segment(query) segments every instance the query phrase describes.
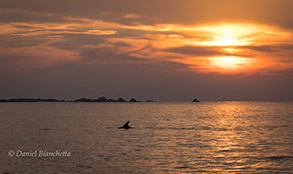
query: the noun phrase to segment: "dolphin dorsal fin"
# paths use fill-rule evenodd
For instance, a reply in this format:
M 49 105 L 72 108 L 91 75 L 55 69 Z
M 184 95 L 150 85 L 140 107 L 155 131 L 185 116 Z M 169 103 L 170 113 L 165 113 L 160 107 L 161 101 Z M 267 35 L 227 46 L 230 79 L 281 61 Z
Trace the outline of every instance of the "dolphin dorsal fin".
M 128 121 L 121 127 L 118 128 L 121 129 L 128 129 L 133 128 L 128 125 L 130 121 Z
M 128 125 L 130 121 L 127 121 L 124 125 L 123 127 L 129 127 L 129 125 Z

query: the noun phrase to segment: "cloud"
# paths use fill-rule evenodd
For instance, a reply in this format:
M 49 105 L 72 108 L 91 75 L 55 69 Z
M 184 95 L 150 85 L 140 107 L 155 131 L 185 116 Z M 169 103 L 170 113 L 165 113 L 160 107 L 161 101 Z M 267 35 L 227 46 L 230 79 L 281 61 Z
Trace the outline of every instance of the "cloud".
M 29 71 L 33 69 L 38 69 L 50 66 L 55 66 L 62 62 L 69 62 L 74 61 L 78 58 L 76 54 L 74 52 L 53 47 L 43 46 L 35 46 L 31 47 L 21 47 L 17 48 L 11 47 L 1 47 L 0 50 L 1 54 L 0 59 L 0 64 L 1 68 L 0 68 L 2 72 L 10 72 Z
M 77 65 L 86 66 L 100 68 L 109 70 L 118 68 L 122 70 L 132 69 L 133 71 L 138 70 L 142 68 L 149 71 L 169 71 L 186 70 L 189 68 L 185 64 L 169 60 L 151 59 L 147 59 L 139 57 L 132 56 L 131 54 L 127 55 L 120 52 L 113 52 L 113 48 L 115 45 L 105 45 L 101 44 L 97 46 L 90 45 L 81 47 L 77 50 L 67 50 L 49 46 L 45 45 L 25 47 L 10 47 L 0 48 L 1 55 L 0 58 L 0 68 L 2 73 L 13 73 L 17 72 L 38 71 L 45 68 L 58 67 L 68 64 L 79 66 Z M 124 44 L 116 45 L 118 47 Z
M 289 0 L 257 0 L 253 1 L 239 0 L 238 1 L 232 0 L 219 1 L 207 0 L 183 0 L 179 4 L 177 0 L 151 0 L 138 2 L 134 0 L 115 1 L 111 0 L 101 0 L 97 1 L 93 0 L 74 1 L 66 0 L 53 0 L 42 2 L 35 0 L 28 0 L 24 3 L 21 3 L 17 0 L 1 0 L 0 4 L 1 10 L 10 10 L 52 14 L 58 14 L 62 16 L 69 16 L 87 18 L 99 20 L 109 21 L 125 25 L 142 24 L 152 25 L 166 23 L 170 24 L 195 25 L 207 23 L 218 23 L 219 21 L 232 22 L 240 22 L 263 23 L 270 25 L 279 26 L 285 28 L 293 28 L 291 11 L 292 11 L 293 2 Z M 20 16 L 6 16 L 2 19 L 17 20 Z M 30 15 L 20 18 L 23 22 L 25 18 L 30 19 L 34 19 L 34 16 L 28 16 Z
M 169 48 L 164 50 L 164 51 L 178 53 L 186 55 L 197 56 L 210 56 L 221 55 L 224 53 L 219 49 L 221 48 L 215 47 L 209 47 L 191 46 L 181 46 L 179 47 Z
M 88 63 L 100 65 L 119 64 L 138 63 L 143 62 L 142 59 L 137 58 L 127 55 L 123 54 L 115 53 L 111 47 L 103 46 L 84 46 L 79 50 L 79 54 L 82 59 L 83 59 L 84 63 Z
M 249 13 L 244 16 L 234 10 L 241 7 L 245 9 L 253 6 L 245 1 L 227 3 L 226 1 L 221 3 L 236 7 L 231 10 L 236 14 L 229 17 L 230 24 L 226 21 L 230 8 L 224 7 L 219 13 L 218 8 L 224 6 L 220 3 L 212 1 L 191 1 L 187 0 L 179 6 L 177 1 L 168 1 L 166 8 L 158 8 L 166 5 L 166 1 L 160 0 L 153 4 L 148 1 L 136 2 L 127 0 L 123 2 L 103 1 L 87 1 L 88 3 L 77 1 L 75 3 L 65 0 L 58 1 L 59 7 L 53 1 L 42 3 L 31 0 L 21 6 L 13 1 L 1 1 L 0 13 L 5 17 L 1 18 L 0 36 L 3 41 L 1 46 L 7 48 L 13 56 L 15 51 L 22 50 L 24 55 L 30 57 L 43 57 L 42 53 L 36 49 L 45 50 L 46 60 L 56 60 L 53 53 L 50 55 L 48 50 L 56 50 L 57 56 L 63 51 L 67 56 L 71 54 L 76 56 L 81 60 L 69 59 L 69 61 L 81 63 L 81 64 L 90 62 L 100 66 L 114 65 L 120 63 L 126 65 L 134 64 L 171 62 L 175 64 L 184 65 L 186 70 L 190 70 L 208 73 L 219 72 L 220 66 L 215 66 L 212 62 L 224 56 L 232 56 L 239 57 L 239 60 L 254 60 L 259 63 L 253 66 L 253 72 L 263 72 L 262 69 L 269 68 L 271 64 L 279 64 L 278 68 L 287 68 L 291 66 L 292 49 L 292 31 L 269 25 L 267 21 L 261 24 L 256 23 L 253 19 L 261 19 L 264 14 L 268 15 L 267 10 L 261 11 L 259 15 L 252 19 Z M 279 14 L 281 19 L 287 19 L 287 15 Z M 255 5 L 259 6 L 266 3 L 259 1 Z M 274 6 L 268 5 L 269 9 L 277 10 Z M 272 4 L 280 4 L 276 1 L 271 0 Z M 32 53 L 24 51 L 29 49 Z M 205 15 L 208 11 L 211 15 Z M 242 19 L 247 22 L 241 23 Z M 252 13 L 256 10 L 252 8 Z M 283 11 L 286 12 L 287 6 Z
M 0 7 L 0 22 L 3 23 L 60 23 L 58 24 L 69 21 L 62 15 L 56 14 L 58 13 L 53 14 L 48 12 L 43 12 L 36 10 L 20 9 L 7 8 L 7 9 L 2 7 L 1 9 Z
M 257 46 L 253 45 L 249 46 L 245 46 L 242 48 L 246 48 L 261 52 L 269 53 L 280 52 L 285 52 L 283 51 L 288 52 L 288 50 L 291 54 L 293 49 L 293 44 L 289 43 L 290 44 L 284 44 L 268 45 L 261 45 Z
M 5 35 L 14 35 L 27 36 L 46 35 L 50 35 L 54 34 L 58 35 L 67 34 L 79 34 L 100 35 L 112 35 L 117 33 L 117 31 L 104 29 L 106 25 L 110 25 L 108 26 L 111 27 L 111 23 L 107 23 L 102 21 L 94 21 L 88 20 L 90 21 L 81 21 L 74 23 L 61 23 L 63 24 L 55 23 L 33 23 L 15 22 L 1 25 L 0 28 L 0 34 Z
M 131 54 L 126 54 L 119 52 L 113 52 L 113 46 L 109 47 L 109 45 L 105 45 L 101 44 L 100 46 L 86 46 L 82 47 L 79 51 L 79 55 L 81 59 L 78 63 L 95 65 L 98 67 L 104 66 L 105 67 L 111 68 L 115 67 L 119 67 L 126 70 L 126 69 L 130 67 L 135 69 L 139 69 L 140 67 L 149 68 L 158 71 L 158 70 L 163 71 L 167 70 L 168 71 L 187 70 L 188 66 L 182 63 L 176 62 L 170 60 L 150 59 L 132 56 Z
M 130 17 L 131 19 L 134 18 L 139 18 L 141 16 L 134 14 L 126 14 L 122 17 L 127 18 L 129 19 Z

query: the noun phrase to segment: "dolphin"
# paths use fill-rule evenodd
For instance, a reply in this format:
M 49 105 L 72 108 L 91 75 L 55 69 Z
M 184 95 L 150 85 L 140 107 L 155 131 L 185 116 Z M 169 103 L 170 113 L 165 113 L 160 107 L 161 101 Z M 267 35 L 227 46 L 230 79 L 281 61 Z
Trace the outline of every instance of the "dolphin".
M 133 128 L 128 125 L 130 121 L 128 121 L 121 127 L 118 128 L 121 129 L 130 129 Z

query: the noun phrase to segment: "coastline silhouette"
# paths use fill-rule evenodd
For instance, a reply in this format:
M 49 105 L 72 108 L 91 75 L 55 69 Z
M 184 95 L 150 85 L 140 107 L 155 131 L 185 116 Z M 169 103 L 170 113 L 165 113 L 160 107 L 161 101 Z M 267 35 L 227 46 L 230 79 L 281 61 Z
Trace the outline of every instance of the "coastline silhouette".
M 110 102 L 127 103 L 133 103 L 142 102 L 144 101 L 140 101 L 134 98 L 132 98 L 128 101 L 122 98 L 118 98 L 117 100 L 104 97 L 105 96 L 103 96 L 96 99 L 83 98 L 72 100 L 66 100 L 62 99 L 60 100 L 52 98 L 47 99 L 37 98 L 18 98 L 4 99 L 0 99 L 0 103 L 5 103 L 22 102 Z M 145 100 L 145 102 L 159 102 L 159 100 L 156 100 L 156 101 L 148 99 L 149 100 Z M 201 102 L 196 98 L 195 98 L 191 101 L 194 102 Z
M 194 99 L 193 100 L 192 102 L 201 102 L 196 98 Z
M 4 99 L 0 99 L 0 103 L 18 102 L 121 102 L 121 103 L 125 102 L 129 102 L 133 103 L 138 102 L 142 102 L 140 101 L 139 101 L 134 98 L 132 98 L 128 101 L 122 98 L 116 99 L 118 100 L 111 99 L 107 99 L 107 98 L 103 96 L 96 99 L 82 98 L 74 100 L 66 100 L 50 99 L 32 98 L 20 98 Z

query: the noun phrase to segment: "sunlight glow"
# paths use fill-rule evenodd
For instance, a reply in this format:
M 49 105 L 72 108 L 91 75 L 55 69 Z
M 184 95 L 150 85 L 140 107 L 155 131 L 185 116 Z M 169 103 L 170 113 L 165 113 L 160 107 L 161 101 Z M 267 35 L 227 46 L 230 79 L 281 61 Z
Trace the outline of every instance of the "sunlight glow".
M 210 61 L 211 65 L 217 67 L 217 68 L 228 69 L 243 68 L 251 64 L 251 60 L 247 58 L 232 56 L 225 56 L 223 57 L 218 57 L 210 58 Z
M 237 59 L 236 57 L 222 57 L 221 60 L 222 61 L 226 63 L 232 63 L 238 60 Z
M 229 74 L 242 73 L 251 74 L 257 72 L 261 72 L 267 67 L 278 61 L 269 60 L 268 57 L 274 56 L 276 58 L 280 55 L 267 55 L 266 48 L 278 51 L 279 49 L 278 45 L 292 42 L 292 34 L 277 27 L 254 23 L 212 23 L 208 24 L 193 26 L 188 26 L 173 24 L 142 25 L 126 26 L 123 27 L 127 29 L 147 31 L 142 38 L 131 37 L 125 38 L 112 38 L 108 39 L 108 43 L 120 43 L 125 42 L 128 46 L 121 46 L 117 49 L 120 55 L 126 53 L 135 57 L 151 59 L 164 59 L 168 57 L 170 61 L 186 64 L 190 69 L 205 73 L 209 73 L 214 72 L 224 74 Z M 293 66 L 291 65 L 283 65 L 279 68 Z M 268 45 L 265 47 L 260 47 L 263 45 Z
M 222 35 L 223 33 L 222 39 L 215 41 L 210 42 L 210 45 L 221 46 L 225 46 L 238 45 L 239 43 L 239 41 L 238 41 L 234 38 L 234 34 L 232 34 L 236 32 L 233 30 L 223 30 Z
M 189 41 L 188 44 L 198 45 L 213 46 L 240 46 L 247 45 L 251 44 L 255 42 L 255 39 L 259 39 L 257 35 L 254 34 L 259 33 L 266 33 L 266 35 L 276 34 L 277 33 L 281 33 L 277 30 L 272 29 L 266 26 L 258 25 L 254 24 L 232 23 L 223 23 L 221 24 L 210 25 L 200 26 L 194 28 L 194 32 L 200 32 L 207 33 L 209 37 L 203 40 L 199 40 Z

